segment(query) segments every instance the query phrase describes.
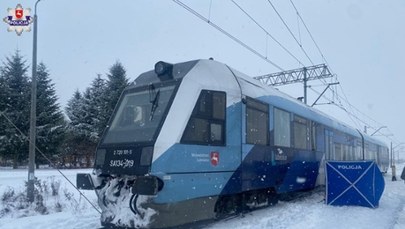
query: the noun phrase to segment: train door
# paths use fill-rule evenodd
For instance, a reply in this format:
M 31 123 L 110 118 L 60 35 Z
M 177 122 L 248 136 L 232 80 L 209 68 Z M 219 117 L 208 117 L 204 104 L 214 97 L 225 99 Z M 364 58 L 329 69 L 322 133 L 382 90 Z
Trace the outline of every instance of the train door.
M 326 156 L 325 151 L 326 147 L 325 136 L 325 130 L 322 124 L 314 123 L 316 128 L 315 132 L 316 142 L 315 141 L 316 147 L 316 154 L 320 153 L 320 163 L 318 171 L 318 176 L 316 182 L 316 186 L 321 185 L 325 185 L 325 168 L 326 162 L 325 164 Z
M 259 100 L 247 97 L 243 99 L 242 120 L 242 172 L 241 176 L 242 180 L 242 191 L 258 189 L 263 188 L 267 186 L 270 178 L 270 173 L 269 168 L 271 164 L 271 153 L 269 145 L 269 105 Z

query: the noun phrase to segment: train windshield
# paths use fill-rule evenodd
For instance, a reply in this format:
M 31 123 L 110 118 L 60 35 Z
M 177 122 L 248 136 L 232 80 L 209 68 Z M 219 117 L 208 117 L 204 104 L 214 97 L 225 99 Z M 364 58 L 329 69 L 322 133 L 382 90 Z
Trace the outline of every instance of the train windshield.
M 110 127 L 104 137 L 103 142 L 104 144 L 119 143 L 147 142 L 152 141 L 158 128 L 161 123 L 163 117 L 166 113 L 166 109 L 168 109 L 168 104 L 173 94 L 175 86 L 171 86 L 156 88 L 152 85 L 144 90 L 126 94 L 122 100 L 120 105 L 114 117 Z

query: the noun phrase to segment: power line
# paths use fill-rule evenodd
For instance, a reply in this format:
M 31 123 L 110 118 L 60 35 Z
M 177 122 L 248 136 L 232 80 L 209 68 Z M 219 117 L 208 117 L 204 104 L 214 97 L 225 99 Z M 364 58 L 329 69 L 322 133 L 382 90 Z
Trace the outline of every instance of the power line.
M 294 3 L 293 0 L 290 0 L 290 2 L 295 10 L 298 16 L 303 24 L 311 39 L 316 47 L 322 58 L 329 67 L 332 73 L 333 73 L 332 69 L 329 64 L 325 56 L 318 45 L 309 29 L 302 17 Z M 349 105 L 349 109 L 353 109 L 354 107 L 357 111 L 358 109 L 356 108 L 348 102 L 348 100 L 346 94 L 345 94 L 341 85 L 339 85 L 341 90 L 343 94 L 345 102 Z M 340 96 L 336 93 L 337 97 L 340 98 Z M 332 90 L 331 88 L 332 92 L 334 92 L 333 88 Z M 344 105 L 342 104 L 341 104 L 342 106 Z M 353 113 L 355 112 L 350 113 L 353 114 Z M 337 76 L 336 77 L 337 79 Z
M 364 113 L 354 106 L 349 102 L 345 93 L 344 92 L 342 87 L 340 85 L 340 88 L 344 96 L 344 100 L 349 106 L 350 107 L 354 110 L 360 114 L 373 122 L 379 126 L 384 126 L 383 124 L 377 121 L 368 115 Z M 365 122 L 362 122 L 366 125 L 374 129 L 378 129 L 377 128 Z M 395 142 L 398 142 L 398 140 L 392 138 L 388 138 L 391 140 Z M 392 132 L 388 127 L 389 132 L 392 134 Z M 384 135 L 384 136 L 388 137 L 385 135 Z
M 362 119 L 357 116 L 353 111 L 348 111 L 350 110 L 346 109 L 344 105 L 339 100 L 339 104 L 336 103 L 331 99 L 324 95 L 323 97 L 328 101 L 331 102 L 327 104 L 332 104 L 346 112 L 349 118 L 358 129 L 361 130 L 363 129 L 364 125 L 367 126 L 371 127 L 371 128 L 376 130 L 378 128 L 373 127 L 368 123 Z M 393 142 L 399 142 L 399 141 L 389 135 L 390 134 L 392 134 L 392 131 L 388 128 L 389 134 L 382 134 L 382 136 L 386 137 L 388 139 Z M 358 112 L 381 126 L 383 126 L 383 125 L 371 118 L 364 114 L 356 108 L 349 103 L 350 107 L 351 106 Z M 309 88 L 313 91 L 318 94 L 320 94 L 319 92 L 312 88 Z
M 313 65 L 315 65 L 303 47 L 297 39 L 287 24 L 283 18 L 277 10 L 270 0 L 267 0 L 272 7 L 273 9 L 277 14 L 280 19 L 288 30 L 291 35 L 299 46 L 308 59 L 311 63 Z
M 249 46 L 248 45 L 226 31 L 219 26 L 214 23 L 191 8 L 187 5 L 179 0 L 172 0 L 172 1 L 185 9 L 200 19 L 204 21 L 216 29 L 230 38 L 245 48 L 261 58 L 272 65 L 278 69 L 282 71 L 284 71 L 284 69 L 267 58 L 254 49 Z
M 317 49 L 322 58 L 329 67 L 331 67 L 330 66 L 325 56 L 318 45 L 309 29 L 298 10 L 293 1 L 294 0 L 290 0 L 290 2 L 295 10 L 299 18 L 303 24 L 310 37 Z M 348 114 L 353 115 L 356 119 L 361 120 L 354 114 L 353 110 L 355 110 L 359 113 L 363 115 L 374 122 L 381 125 L 383 125 L 370 117 L 366 115 L 350 103 L 345 93 L 344 92 L 343 88 L 340 84 L 339 86 L 343 95 L 343 97 L 342 97 L 336 93 L 338 99 L 342 99 L 348 104 L 348 108 L 352 110 L 351 112 L 349 112 L 346 110 L 348 113 Z M 342 107 L 344 107 L 340 100 L 339 102 L 340 102 Z M 368 125 L 368 124 L 364 122 L 364 124 Z M 331 72 L 333 72 L 332 70 L 331 68 Z M 334 92 L 332 89 L 331 90 Z
M 377 124 L 381 125 L 383 125 L 372 118 L 362 112 L 357 108 L 350 103 L 345 93 L 341 84 L 339 84 L 339 86 L 341 90 L 344 97 L 340 96 L 337 91 L 330 89 L 332 92 L 336 94 L 337 98 L 339 101 L 340 105 L 338 105 L 332 101 L 334 105 L 335 105 L 339 107 L 346 112 L 355 125 L 359 125 L 359 123 L 353 120 L 353 118 L 358 121 L 363 123 L 368 126 L 372 126 L 367 123 L 359 118 L 355 113 L 355 111 L 356 111 L 365 117 Z M 325 56 L 318 45 L 309 29 L 295 5 L 292 0 L 290 0 L 291 3 L 295 10 L 297 14 L 311 38 L 322 58 L 329 67 L 331 67 L 330 66 Z M 290 29 L 287 24 L 282 17 L 270 0 L 268 0 L 269 3 L 272 7 L 295 40 L 307 57 L 311 62 L 312 64 L 312 61 L 307 54 L 300 43 Z M 344 100 L 348 105 L 348 109 L 345 108 L 340 99 Z M 327 82 L 323 79 L 319 79 L 321 80 L 325 83 Z M 386 136 L 384 136 L 391 140 L 393 139 Z M 338 81 L 337 77 L 336 75 L 336 80 Z M 333 73 L 332 68 L 331 71 Z M 350 109 L 351 111 L 347 110 Z
M 231 1 L 248 17 L 260 28 L 265 32 L 267 36 L 268 36 L 274 41 L 285 51 L 299 63 L 300 65 L 304 66 L 304 64 L 295 56 L 284 46 L 273 36 L 261 25 L 245 10 L 238 4 L 233 0 Z
M 357 127 L 359 129 L 363 128 L 362 127 L 362 125 L 358 123 L 365 123 L 355 115 L 346 109 L 343 105 L 344 104 L 339 103 L 339 104 L 336 103 L 331 99 L 324 95 L 323 96 L 326 100 L 330 102 L 329 104 L 332 104 L 336 106 L 348 114 L 349 117 L 352 121 Z M 311 90 L 319 95 L 320 93 L 311 87 L 310 88 Z
M 327 60 L 326 59 L 326 58 L 319 47 L 317 43 L 312 35 L 312 34 L 307 26 L 298 10 L 292 0 L 290 0 L 290 1 L 296 12 L 299 18 L 303 24 L 306 30 L 310 36 L 310 37 L 315 45 L 322 58 L 328 66 L 330 66 Z
M 242 46 L 272 65 L 282 71 L 285 70 L 267 58 L 267 56 L 264 56 L 254 49 L 252 48 L 242 41 L 229 33 L 219 26 L 214 23 L 208 17 L 208 19 L 197 12 L 184 3 L 179 0 L 171 0 L 210 25 Z M 343 90 L 341 84 L 340 87 L 344 97 L 340 96 L 334 89 L 330 89 L 336 96 L 340 104 L 336 104 L 333 100 L 331 100 L 325 96 L 324 97 L 332 103 L 346 112 L 355 125 L 359 126 L 359 122 L 366 124 L 367 126 L 371 126 L 356 116 L 354 110 L 355 110 L 369 119 L 376 123 L 379 123 L 363 113 L 358 109 L 349 103 L 346 95 Z M 231 1 L 243 12 L 272 39 L 290 55 L 295 59 L 302 65 L 301 61 L 300 61 L 273 36 L 262 26 L 246 11 L 233 0 Z M 313 62 L 305 50 L 302 45 L 297 39 L 285 21 L 270 0 L 267 0 L 277 14 L 280 19 L 286 27 L 291 35 L 299 46 L 310 62 L 314 65 Z M 328 63 L 325 56 L 320 49 L 308 27 L 304 21 L 301 15 L 298 11 L 292 0 L 290 0 L 291 3 L 296 11 L 296 12 L 306 29 L 315 45 L 320 53 L 323 60 Z M 348 109 L 344 106 L 340 99 L 344 100 L 348 105 Z M 321 79 L 323 83 L 327 83 L 325 79 Z M 333 75 L 333 71 L 331 70 L 331 71 Z M 337 81 L 337 76 L 335 75 Z M 351 111 L 347 110 L 350 109 Z

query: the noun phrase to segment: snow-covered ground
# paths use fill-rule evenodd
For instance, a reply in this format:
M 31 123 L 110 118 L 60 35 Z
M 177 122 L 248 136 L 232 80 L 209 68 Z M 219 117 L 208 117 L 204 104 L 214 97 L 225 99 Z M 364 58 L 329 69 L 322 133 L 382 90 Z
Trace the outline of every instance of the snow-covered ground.
M 257 229 L 266 228 L 295 228 L 299 229 L 306 228 L 321 229 L 319 228 L 337 229 L 344 228 L 349 229 L 353 228 L 360 229 L 385 229 L 389 228 L 396 229 L 400 229 L 405 228 L 405 185 L 403 181 L 399 179 L 396 183 L 391 181 L 391 170 L 385 177 L 386 186 L 378 208 L 374 209 L 362 207 L 337 207 L 325 205 L 323 193 L 316 192 L 307 197 L 292 201 L 286 202 L 280 202 L 276 206 L 270 207 L 252 212 L 226 220 L 208 225 L 207 228 L 233 228 L 242 229 L 253 228 Z M 56 180 L 61 179 L 61 189 L 74 194 L 74 200 L 60 199 L 69 207 L 58 213 L 53 213 L 46 215 L 40 215 L 18 218 L 8 215 L 0 219 L 0 229 L 24 229 L 28 228 L 33 229 L 45 229 L 52 228 L 59 229 L 100 228 L 99 217 L 99 213 L 86 203 L 68 182 L 64 180 L 60 174 L 55 170 L 44 170 L 36 170 L 36 176 L 43 181 L 52 177 Z M 17 190 L 24 190 L 24 182 L 27 177 L 27 170 L 22 170 L 0 169 L 0 198 L 9 186 Z M 79 172 L 89 172 L 92 170 L 63 170 L 63 173 L 75 184 L 75 174 Z M 96 203 L 96 194 L 92 191 L 84 191 L 84 194 L 94 203 Z M 404 165 L 404 163 L 397 167 L 397 179 Z M 0 200 L 0 209 L 3 206 Z M 69 201 L 73 203 L 66 203 Z

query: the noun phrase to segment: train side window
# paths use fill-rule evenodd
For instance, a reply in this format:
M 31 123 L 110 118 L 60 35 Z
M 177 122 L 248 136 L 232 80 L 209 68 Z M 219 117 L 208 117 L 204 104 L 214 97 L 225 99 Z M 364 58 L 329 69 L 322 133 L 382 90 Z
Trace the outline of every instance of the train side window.
M 342 145 L 339 143 L 334 143 L 335 148 L 334 149 L 334 155 L 332 159 L 337 160 L 341 160 L 343 159 L 342 150 Z
M 318 150 L 317 147 L 317 133 L 318 129 L 320 129 L 321 128 L 319 124 L 315 122 L 312 122 L 311 120 L 311 149 L 312 151 L 316 151 Z
M 274 145 L 279 146 L 290 147 L 291 145 L 291 140 L 290 113 L 286 111 L 276 108 L 274 108 Z
M 333 160 L 334 158 L 333 138 L 333 132 L 331 130 L 325 129 L 325 149 L 326 159 Z
M 307 149 L 309 148 L 310 138 L 310 132 L 308 122 L 310 122 L 306 119 L 296 115 L 294 115 L 293 130 L 294 128 L 293 136 L 294 134 L 294 147 L 300 149 Z
M 223 92 L 206 90 L 202 90 L 200 94 L 191 116 L 188 122 L 182 137 L 181 143 L 191 144 L 208 145 L 225 145 L 225 128 L 226 106 L 226 94 Z
M 246 103 L 246 143 L 248 144 L 269 145 L 268 127 L 269 128 L 268 122 L 269 123 L 269 105 L 251 98 L 247 98 Z
M 355 160 L 363 160 L 364 158 L 363 159 L 362 148 L 362 143 L 360 139 L 358 139 L 357 141 L 356 139 L 355 150 Z

